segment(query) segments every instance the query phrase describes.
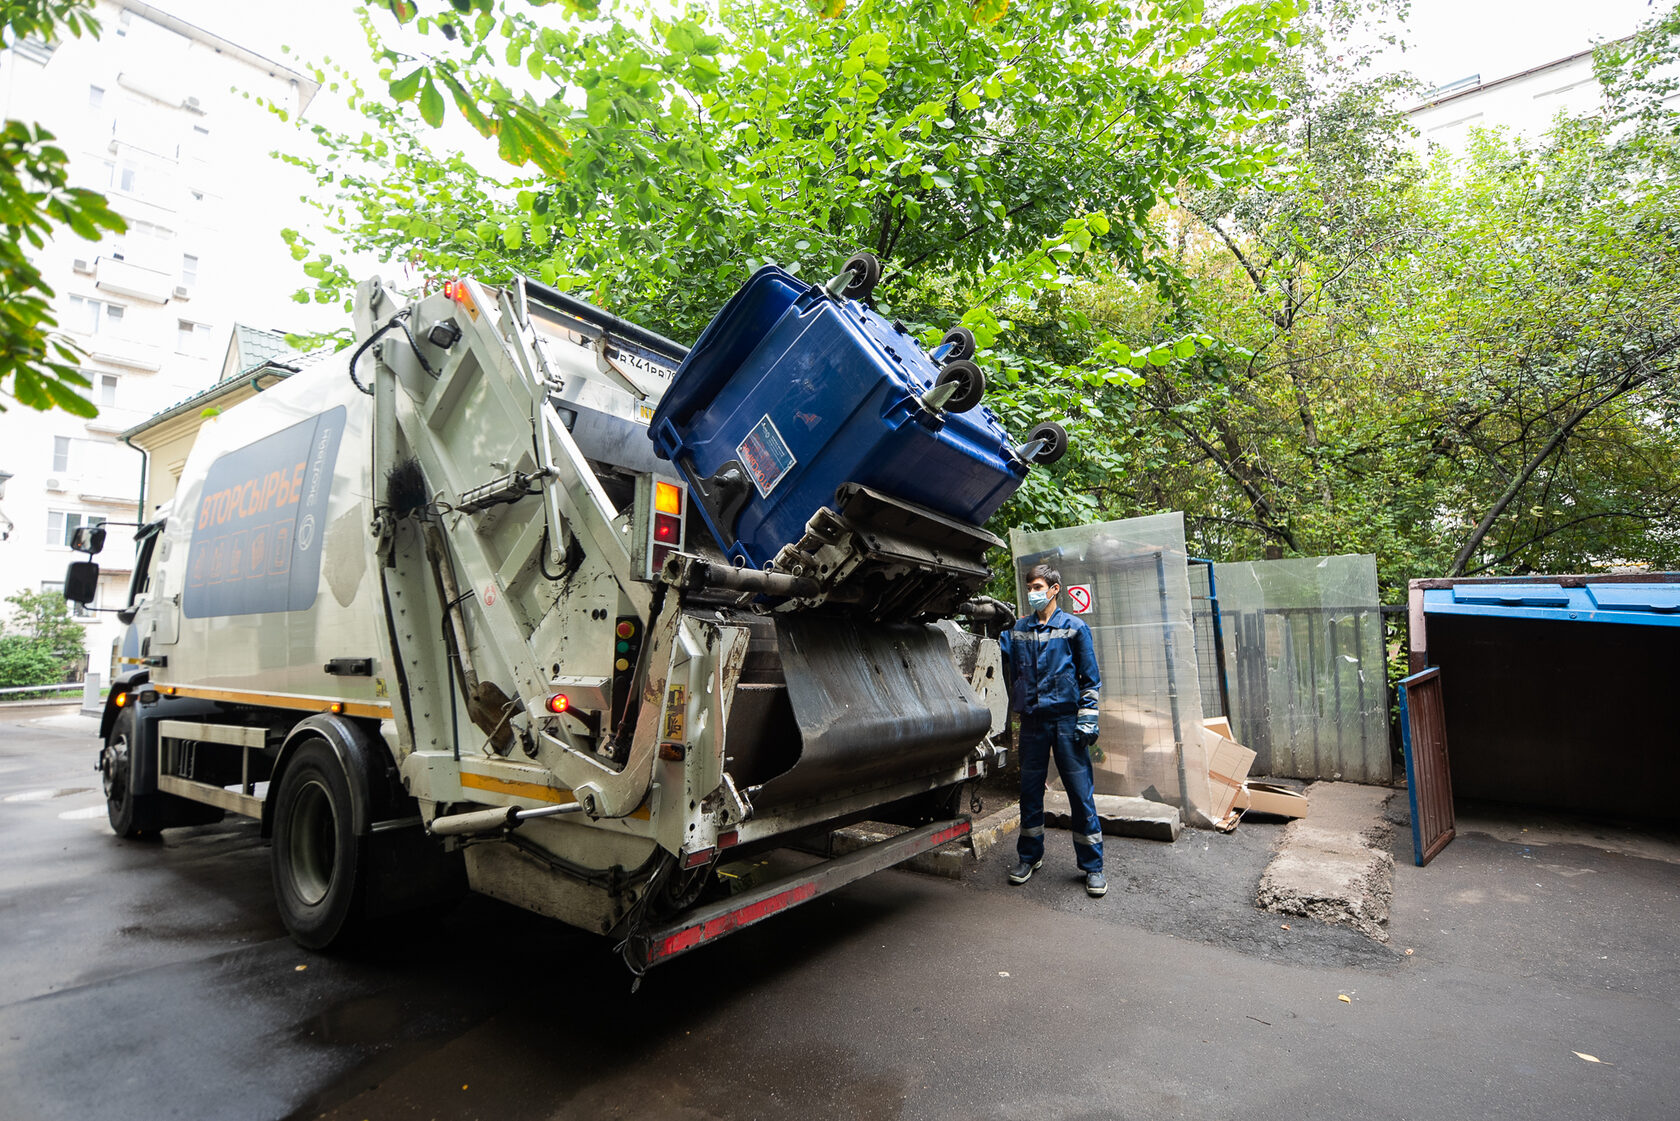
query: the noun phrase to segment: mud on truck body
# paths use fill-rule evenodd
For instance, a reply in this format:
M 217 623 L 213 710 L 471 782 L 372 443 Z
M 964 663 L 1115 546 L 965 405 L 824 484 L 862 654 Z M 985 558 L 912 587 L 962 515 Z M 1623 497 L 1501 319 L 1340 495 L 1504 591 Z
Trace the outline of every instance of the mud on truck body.
M 299 944 L 322 949 L 361 933 L 373 919 L 435 905 L 470 889 L 614 938 L 637 971 L 968 831 L 961 791 L 997 761 L 1007 711 L 997 644 L 951 621 L 1006 617 L 1004 606 L 978 598 L 994 538 L 969 520 L 905 499 L 887 478 L 827 487 L 813 509 L 786 510 L 795 478 L 831 452 L 819 443 L 766 445 L 718 426 L 737 381 L 757 379 L 767 427 L 796 426 L 818 390 L 810 362 L 793 371 L 740 360 L 771 325 L 714 322 L 695 352 L 561 293 L 521 279 L 499 290 L 465 279 L 407 305 L 375 278 L 357 290 L 355 350 L 300 372 L 203 425 L 170 506 L 141 531 L 121 666 L 102 717 L 100 759 L 112 828 L 126 838 L 241 813 L 262 822 L 280 915 Z M 952 436 L 980 378 L 957 331 L 930 357 L 851 298 L 873 279 L 855 262 L 826 288 L 772 277 L 806 303 L 788 314 L 838 317 L 899 339 L 897 419 L 925 439 Z M 732 896 L 720 889 L 719 866 L 866 817 L 913 825 L 897 838 Z M 1011 479 L 985 478 L 991 510 L 1056 442 L 1048 430 L 1026 446 L 989 452 Z M 829 382 L 843 382 L 857 355 L 829 348 Z M 996 422 L 976 411 L 964 422 L 986 442 Z M 740 453 L 713 466 L 705 434 Z M 763 486 L 766 471 L 788 477 L 780 498 Z

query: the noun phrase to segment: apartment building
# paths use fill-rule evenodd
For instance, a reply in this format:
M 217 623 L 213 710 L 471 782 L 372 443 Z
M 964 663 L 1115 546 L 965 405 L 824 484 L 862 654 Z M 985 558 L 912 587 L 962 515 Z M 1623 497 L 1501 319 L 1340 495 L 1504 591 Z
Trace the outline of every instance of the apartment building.
M 41 122 L 69 154 L 72 183 L 102 191 L 129 225 L 126 233 L 93 244 L 65 231 L 39 255 L 61 329 L 86 355 L 83 365 L 99 415 L 92 420 L 10 406 L 0 419 L 0 579 L 0 597 L 22 589 L 56 589 L 70 560 L 69 534 L 80 525 L 109 522 L 97 608 L 124 604 L 132 557 L 133 525 L 141 514 L 143 456 L 123 433 L 217 384 L 237 342 L 233 321 L 276 306 L 300 278 L 285 267 L 275 186 L 286 178 L 269 153 L 284 142 L 283 127 L 257 99 L 285 108 L 294 119 L 305 111 L 317 87 L 307 76 L 149 5 L 121 0 L 98 0 L 99 36 L 50 44 L 25 40 L 0 53 L 0 116 Z M 110 613 L 84 612 L 92 668 L 101 670 L 121 626 Z
M 1417 146 L 1439 145 L 1455 155 L 1462 154 L 1474 128 L 1506 128 L 1521 136 L 1535 137 L 1547 131 L 1560 112 L 1575 117 L 1603 110 L 1603 96 L 1593 70 L 1593 49 L 1588 49 L 1511 74 L 1486 80 L 1476 73 L 1432 91 L 1425 101 L 1407 110 L 1411 124 L 1418 130 Z

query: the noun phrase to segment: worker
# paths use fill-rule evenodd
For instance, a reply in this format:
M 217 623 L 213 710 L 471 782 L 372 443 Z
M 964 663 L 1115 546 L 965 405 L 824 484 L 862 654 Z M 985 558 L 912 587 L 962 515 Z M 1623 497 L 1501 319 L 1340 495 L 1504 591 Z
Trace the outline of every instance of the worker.
M 1052 755 L 1067 793 L 1072 816 L 1075 854 L 1089 897 L 1106 895 L 1101 828 L 1095 810 L 1093 772 L 1090 749 L 1096 743 L 1101 682 L 1089 626 L 1058 608 L 1060 573 L 1042 563 L 1030 570 L 1027 587 L 1028 613 L 1004 632 L 1000 639 L 1011 707 L 1020 717 L 1019 751 L 1021 774 L 1020 827 L 1017 844 L 1018 860 L 1007 876 L 1010 884 L 1023 885 L 1044 862 L 1044 794 Z

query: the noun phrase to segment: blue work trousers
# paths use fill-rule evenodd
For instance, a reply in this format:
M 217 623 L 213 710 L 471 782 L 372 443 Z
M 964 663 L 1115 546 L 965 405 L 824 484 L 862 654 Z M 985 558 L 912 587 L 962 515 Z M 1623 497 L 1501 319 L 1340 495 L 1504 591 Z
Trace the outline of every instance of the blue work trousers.
M 1044 793 L 1052 754 L 1069 799 L 1073 820 L 1073 838 L 1078 867 L 1085 873 L 1103 870 L 1102 834 L 1095 807 L 1092 762 L 1077 729 L 1077 714 L 1041 718 L 1030 714 L 1021 717 L 1019 746 L 1021 772 L 1020 827 L 1017 849 L 1020 858 L 1034 864 L 1044 856 Z

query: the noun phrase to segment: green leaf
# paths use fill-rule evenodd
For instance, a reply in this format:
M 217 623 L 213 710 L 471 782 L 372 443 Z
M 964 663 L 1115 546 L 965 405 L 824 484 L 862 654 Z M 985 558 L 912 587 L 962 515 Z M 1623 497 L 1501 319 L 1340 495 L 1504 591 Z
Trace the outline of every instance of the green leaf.
M 413 99 L 419 91 L 422 79 L 427 75 L 427 68 L 422 66 L 417 68 L 405 76 L 389 83 L 388 90 L 389 94 L 394 101 L 405 102 Z
M 427 76 L 420 94 L 418 107 L 422 119 L 429 125 L 435 128 L 442 124 L 444 109 L 444 99 L 431 79 Z

